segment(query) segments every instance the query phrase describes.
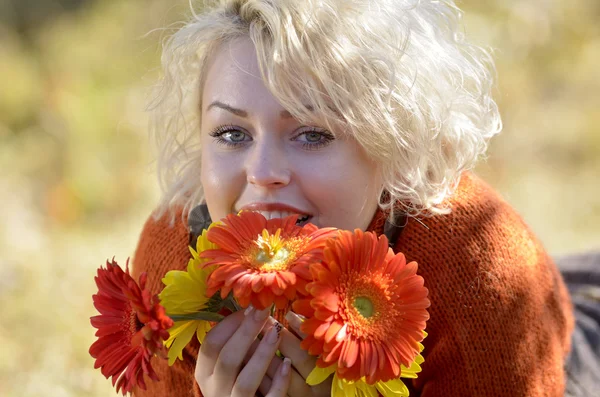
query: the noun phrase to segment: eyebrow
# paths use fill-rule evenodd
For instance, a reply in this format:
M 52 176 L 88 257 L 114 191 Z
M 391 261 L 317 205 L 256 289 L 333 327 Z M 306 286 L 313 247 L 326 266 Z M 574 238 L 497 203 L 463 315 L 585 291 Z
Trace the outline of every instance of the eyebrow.
M 206 110 L 207 112 L 214 107 L 223 109 L 228 111 L 240 117 L 244 118 L 248 118 L 248 112 L 244 110 L 235 108 L 227 104 L 220 101 L 214 101 L 208 106 Z M 280 112 L 280 117 L 284 119 L 292 118 L 294 117 L 288 110 L 284 110 Z M 310 111 L 314 111 L 314 108 L 310 105 L 305 105 L 306 109 Z

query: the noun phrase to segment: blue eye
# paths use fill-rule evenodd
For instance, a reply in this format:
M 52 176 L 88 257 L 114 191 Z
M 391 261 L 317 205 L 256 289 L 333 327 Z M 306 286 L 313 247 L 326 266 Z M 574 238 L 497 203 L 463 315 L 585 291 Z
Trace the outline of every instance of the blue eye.
M 240 131 L 228 131 L 230 132 L 226 132 L 221 135 L 222 138 L 232 142 L 241 142 L 245 140 L 246 134 Z
M 313 127 L 308 130 L 302 132 L 294 137 L 293 140 L 302 142 L 302 147 L 309 150 L 316 150 L 325 146 L 331 143 L 336 138 L 330 132 Z
M 308 132 L 303 134 L 308 142 L 315 143 L 316 143 L 322 140 L 323 136 L 324 138 L 323 134 L 316 132 Z
M 236 127 L 232 125 L 220 126 L 209 134 L 210 136 L 214 137 L 218 144 L 224 145 L 228 147 L 236 147 L 243 144 L 244 142 L 253 141 L 250 135 Z

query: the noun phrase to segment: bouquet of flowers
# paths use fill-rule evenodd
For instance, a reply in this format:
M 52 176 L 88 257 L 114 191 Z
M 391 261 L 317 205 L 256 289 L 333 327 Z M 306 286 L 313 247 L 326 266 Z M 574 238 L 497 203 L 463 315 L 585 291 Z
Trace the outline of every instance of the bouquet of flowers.
M 197 239 L 196 249 L 190 248 L 191 256 L 186 271 L 169 271 L 162 280 L 165 286 L 160 294 L 152 297 L 145 287 L 146 276 L 142 275 L 138 283 L 113 261 L 98 270 L 96 281 L 99 291 L 92 299 L 100 315 L 90 318 L 98 339 L 90 348 L 90 353 L 96 360 L 95 365 L 124 395 L 136 386 L 145 389 L 144 374 L 154 381 L 158 380 L 150 362 L 153 357 L 168 359 L 169 366 L 182 357 L 182 351 L 195 336 L 201 344 L 207 332 L 228 313 L 252 306 L 260 310 L 271 307 L 282 315 L 290 309 L 304 318 L 300 329 L 306 336 L 301 345 L 308 353 L 317 357 L 316 366 L 305 381 L 314 386 L 333 375 L 332 396 L 339 396 L 408 396 L 408 390 L 400 378 L 416 378 L 423 362 L 422 351 L 429 304 L 423 278 L 417 274 L 417 262 L 407 263 L 403 254 L 393 252 L 386 237 L 369 232 L 319 228 L 312 224 L 296 225 L 298 215 L 268 220 L 258 212 L 244 211 L 211 224 Z

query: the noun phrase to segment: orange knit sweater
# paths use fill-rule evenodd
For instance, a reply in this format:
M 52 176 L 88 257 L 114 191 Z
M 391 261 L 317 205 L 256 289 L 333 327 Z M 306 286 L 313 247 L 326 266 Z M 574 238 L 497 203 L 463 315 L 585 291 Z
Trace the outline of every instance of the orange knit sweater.
M 450 200 L 452 213 L 418 220 L 410 218 L 395 246 L 395 251 L 403 252 L 409 261 L 417 261 L 431 300 L 425 345 L 423 370 L 415 381 L 406 380 L 413 396 L 431 397 L 498 396 L 558 397 L 564 394 L 564 360 L 570 348 L 570 337 L 574 323 L 570 300 L 561 276 L 553 262 L 518 214 L 486 184 L 472 173 L 465 173 L 456 192 Z M 161 279 L 168 270 L 185 269 L 190 255 L 188 249 L 188 229 L 178 216 L 174 227 L 170 227 L 165 219 L 156 221 L 151 218 L 145 224 L 133 261 L 133 272 L 136 279 L 141 272 L 148 271 L 148 287 L 157 294 L 162 288 Z M 162 381 L 147 383 L 148 391 L 134 390 L 135 397 L 202 396 L 194 378 L 195 359 L 198 351 L 198 343 L 185 348 L 183 360 L 168 368 L 166 361 L 155 360 L 153 365 Z M 369 228 L 381 235 L 386 214 L 378 211 Z

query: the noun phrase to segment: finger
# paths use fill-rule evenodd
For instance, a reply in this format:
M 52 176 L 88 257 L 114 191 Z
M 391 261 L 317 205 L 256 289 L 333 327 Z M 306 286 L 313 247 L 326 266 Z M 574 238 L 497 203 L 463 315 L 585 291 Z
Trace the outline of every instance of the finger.
M 304 378 L 291 367 L 291 376 L 290 385 L 287 394 L 292 397 L 301 397 L 313 395 L 311 388 L 306 383 Z M 277 376 L 277 371 L 284 360 L 276 355 L 272 357 L 272 358 L 267 370 L 267 373 L 261 381 L 258 389 L 263 396 L 267 395 L 271 388 L 272 379 Z M 275 319 L 269 319 L 269 324 L 266 325 L 263 332 L 268 332 L 268 330 L 272 328 L 276 321 Z M 253 352 L 253 348 L 255 349 L 258 344 L 251 346 L 246 362 L 250 359 L 251 355 L 250 352 Z M 281 343 L 279 347 L 281 350 Z
M 232 396 L 236 397 L 249 396 L 254 395 L 258 389 L 261 381 L 265 375 L 268 367 L 275 354 L 280 341 L 280 332 L 283 327 L 279 324 L 277 324 L 269 330 L 256 349 L 254 353 L 248 362 L 243 368 L 237 377 L 232 392 Z
M 264 397 L 283 397 L 287 395 L 287 392 L 290 387 L 290 382 L 292 378 L 291 361 L 289 358 L 285 358 L 278 368 L 276 376 L 272 380 L 270 389 Z
M 243 365 L 246 365 L 248 361 L 249 361 L 256 350 L 261 341 L 259 339 L 255 339 L 251 345 L 245 356 L 243 360 Z
M 271 378 L 275 375 L 283 360 L 284 359 L 276 354 L 272 357 L 267 370 L 267 375 Z M 261 332 L 261 334 L 263 337 L 272 329 L 273 329 L 275 324 L 279 324 L 275 319 L 271 317 Z M 254 353 L 259 344 L 255 341 L 249 350 L 244 361 L 244 366 L 248 362 Z M 264 395 L 268 391 L 270 387 L 270 382 L 269 386 L 263 394 Z
M 278 356 L 276 354 L 271 360 L 267 369 L 267 375 L 271 378 L 273 378 L 277 372 L 277 370 L 281 364 L 282 360 L 284 359 Z
M 300 397 L 309 396 L 313 394 L 310 386 L 306 384 L 306 380 L 291 367 L 291 375 L 290 386 L 287 394 L 292 397 Z M 270 389 L 271 385 L 272 379 L 277 376 L 277 372 L 283 360 L 279 357 L 275 356 L 272 360 L 267 371 L 267 375 L 263 379 L 259 387 L 259 391 L 264 395 L 266 395 Z
M 243 361 L 243 364 L 246 365 L 251 358 L 255 352 L 261 341 L 257 337 L 253 342 L 247 352 Z M 267 323 L 260 332 L 261 338 L 264 338 L 269 331 L 274 328 L 275 324 L 279 324 L 274 318 L 270 317 L 267 321 Z M 272 360 L 273 368 L 273 374 L 275 371 L 278 367 L 283 359 L 275 355 Z
M 283 356 L 290 358 L 292 362 L 292 366 L 305 380 L 316 365 L 316 358 L 310 355 L 304 350 L 300 346 L 301 341 L 287 329 L 283 328 L 281 335 L 282 340 L 280 344 L 280 350 Z
M 212 375 L 216 362 L 223 347 L 236 331 L 244 319 L 244 315 L 243 311 L 239 311 L 228 316 L 207 333 L 199 352 L 197 360 L 195 374 L 196 380 L 205 378 Z
M 245 356 L 251 345 L 263 327 L 269 314 L 269 308 L 260 311 L 251 307 L 244 312 L 244 318 L 239 327 L 223 347 L 215 364 L 213 375 L 217 384 L 228 385 L 233 385 Z
M 306 338 L 306 333 L 305 335 L 302 331 L 301 333 L 300 327 L 304 320 L 304 318 L 295 313 L 291 311 L 288 311 L 285 317 L 285 318 L 288 322 L 290 330 L 291 331 L 302 340 Z
M 261 396 L 266 396 L 271 388 L 272 380 L 269 376 L 265 376 L 261 381 L 259 387 L 259 391 Z M 280 360 L 281 364 L 282 360 Z
M 271 388 L 271 376 L 275 375 L 277 370 L 283 359 L 276 355 L 271 359 L 271 361 L 267 371 L 269 375 L 265 375 L 261 381 L 259 387 L 259 391 L 261 396 L 265 396 Z M 244 365 L 246 365 L 256 350 L 258 346 L 260 341 L 256 339 L 251 346 L 245 357 L 244 361 Z M 263 336 L 273 327 L 271 323 L 265 326 L 261 332 Z M 272 322 L 274 325 L 275 320 L 274 321 Z

